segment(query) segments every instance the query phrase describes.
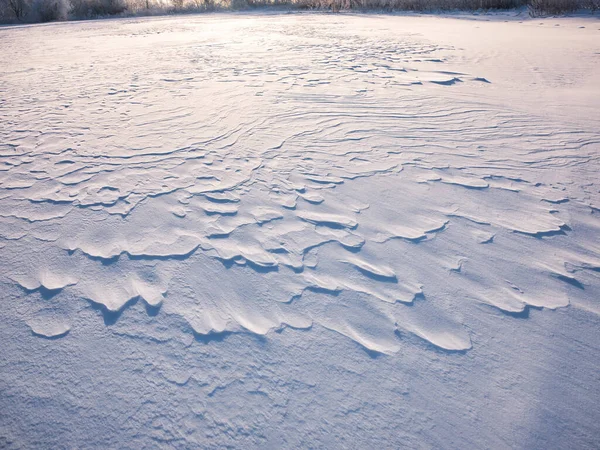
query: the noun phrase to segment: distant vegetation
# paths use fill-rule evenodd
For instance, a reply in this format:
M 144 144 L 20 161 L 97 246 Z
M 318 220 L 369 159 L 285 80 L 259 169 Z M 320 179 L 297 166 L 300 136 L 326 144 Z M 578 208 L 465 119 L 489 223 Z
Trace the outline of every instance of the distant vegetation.
M 27 23 L 96 18 L 120 15 L 154 15 L 174 13 L 188 13 L 222 10 L 239 10 L 260 7 L 276 7 L 303 10 L 330 10 L 336 12 L 344 10 L 401 11 L 429 12 L 442 11 L 473 11 L 506 10 L 527 7 L 531 16 L 563 14 L 581 10 L 587 10 L 594 12 L 600 8 L 600 0 L 0 0 L 0 23 Z

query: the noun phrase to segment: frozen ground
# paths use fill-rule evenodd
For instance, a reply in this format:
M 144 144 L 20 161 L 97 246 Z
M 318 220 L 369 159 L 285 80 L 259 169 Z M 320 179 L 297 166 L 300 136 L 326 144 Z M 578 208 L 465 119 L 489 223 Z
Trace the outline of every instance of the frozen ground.
M 600 22 L 596 19 L 460 18 L 339 15 L 228 15 L 116 20 L 0 29 L 0 448 L 212 448 L 226 446 L 242 448 L 599 448 L 600 439 Z

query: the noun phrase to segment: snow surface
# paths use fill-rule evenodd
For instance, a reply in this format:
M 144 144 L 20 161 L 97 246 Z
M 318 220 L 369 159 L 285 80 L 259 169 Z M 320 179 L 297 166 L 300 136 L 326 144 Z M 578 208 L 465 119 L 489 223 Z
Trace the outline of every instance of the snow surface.
M 531 20 L 506 16 L 482 16 L 476 20 L 442 17 L 306 14 L 229 14 L 85 22 L 0 28 L 0 447 L 7 448 L 298 448 L 599 448 L 600 436 L 600 22 L 593 18 Z

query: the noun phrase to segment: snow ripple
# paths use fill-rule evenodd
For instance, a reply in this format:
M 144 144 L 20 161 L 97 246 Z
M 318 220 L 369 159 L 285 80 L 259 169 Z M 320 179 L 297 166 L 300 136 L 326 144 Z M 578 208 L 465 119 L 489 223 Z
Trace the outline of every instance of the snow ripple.
M 136 33 L 136 22 L 107 23 L 106 43 L 88 50 L 66 48 L 67 35 L 39 43 L 27 60 L 18 54 L 22 30 L 4 36 L 2 62 L 1 88 L 6 100 L 0 104 L 0 250 L 7 282 L 19 284 L 28 296 L 84 298 L 101 311 L 107 323 L 118 319 L 131 303 L 141 298 L 150 310 L 183 316 L 197 336 L 246 331 L 262 335 L 286 326 L 305 330 L 318 323 L 376 352 L 395 353 L 407 333 L 447 351 L 466 351 L 472 346 L 468 323 L 460 316 L 463 302 L 476 302 L 513 315 L 526 314 L 529 308 L 563 308 L 587 286 L 597 289 L 600 249 L 590 238 L 600 234 L 598 184 L 587 181 L 598 167 L 599 138 L 597 131 L 549 123 L 545 118 L 496 106 L 464 93 L 485 92 L 495 80 L 444 68 L 456 50 L 407 34 L 359 30 L 351 36 L 342 27 L 316 28 L 281 18 L 267 31 L 252 27 L 252 21 L 223 21 L 231 29 L 224 40 L 188 25 L 160 39 Z M 55 339 L 69 334 L 68 318 L 46 320 L 43 315 L 26 319 L 36 335 Z M 36 66 L 28 73 L 18 71 L 27 65 Z

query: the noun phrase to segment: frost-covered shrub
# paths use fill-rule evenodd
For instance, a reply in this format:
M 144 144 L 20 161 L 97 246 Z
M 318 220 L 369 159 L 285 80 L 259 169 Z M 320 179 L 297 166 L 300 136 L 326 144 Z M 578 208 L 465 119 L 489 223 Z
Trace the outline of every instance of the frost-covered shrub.
M 87 18 L 119 14 L 127 10 L 127 6 L 124 0 L 71 0 L 71 15 L 77 18 Z
M 192 0 L 193 6 L 194 6 L 196 10 L 200 10 L 211 11 L 217 8 L 216 7 L 217 2 L 214 0 Z
M 0 2 L 0 23 L 6 22 L 6 21 L 10 20 L 10 13 L 6 7 L 5 2 Z
M 582 9 L 589 10 L 593 12 L 600 9 L 600 0 L 290 0 L 290 4 L 301 9 L 329 9 L 334 11 L 359 9 L 366 10 L 409 11 L 439 11 L 462 10 L 466 11 L 485 10 L 506 10 L 524 7 L 528 7 L 531 15 L 563 14 Z
M 0 0 L 0 18 L 5 22 L 9 22 L 13 21 L 34 23 L 37 22 L 45 22 L 61 20 L 66 20 L 68 17 L 69 5 L 66 0 Z
M 29 0 L 0 0 L 1 5 L 0 7 L 0 11 L 5 21 L 17 20 L 18 21 L 24 21 L 30 12 L 30 4 Z
M 230 0 L 230 7 L 235 10 L 248 8 L 249 5 L 247 0 Z
M 34 0 L 31 5 L 31 10 L 30 12 L 31 16 L 30 21 L 35 22 L 46 22 L 62 20 L 66 20 L 68 17 L 69 5 L 66 0 Z
M 338 11 L 343 10 L 423 11 L 476 10 L 504 10 L 527 7 L 532 16 L 569 13 L 582 8 L 593 12 L 600 9 L 600 0 L 0 0 L 0 22 L 31 22 L 61 20 L 72 18 L 78 19 L 117 15 L 127 11 L 133 14 L 162 14 L 172 12 L 187 12 L 208 11 L 221 8 L 226 9 L 240 10 L 255 7 L 284 6 L 300 9 L 313 9 Z
M 588 9 L 593 13 L 598 10 L 600 10 L 600 0 L 584 0 L 582 6 L 583 8 Z
M 525 0 L 331 0 L 331 9 L 372 9 L 395 10 L 420 11 L 472 10 L 506 9 L 517 8 L 523 6 Z
M 582 7 L 577 0 L 529 0 L 528 5 L 529 11 L 531 16 L 562 14 L 575 11 Z

